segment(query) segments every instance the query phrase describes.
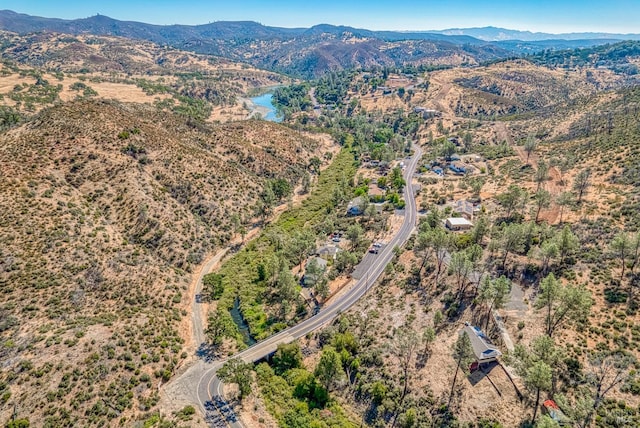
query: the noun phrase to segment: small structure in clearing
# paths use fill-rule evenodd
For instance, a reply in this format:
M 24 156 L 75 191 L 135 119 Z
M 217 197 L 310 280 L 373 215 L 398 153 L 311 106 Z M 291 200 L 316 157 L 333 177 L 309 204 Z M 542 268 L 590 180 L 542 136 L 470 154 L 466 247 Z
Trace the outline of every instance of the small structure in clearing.
M 445 225 L 449 230 L 456 231 L 468 230 L 473 227 L 473 223 L 465 218 L 463 217 L 450 217 L 445 220 Z

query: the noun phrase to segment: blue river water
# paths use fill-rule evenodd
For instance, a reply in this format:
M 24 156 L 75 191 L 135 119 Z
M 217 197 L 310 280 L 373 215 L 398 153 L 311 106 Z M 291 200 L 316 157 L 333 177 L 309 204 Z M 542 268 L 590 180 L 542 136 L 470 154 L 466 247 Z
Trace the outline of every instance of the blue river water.
M 276 109 L 272 103 L 272 93 L 267 93 L 258 97 L 251 98 L 251 101 L 256 105 L 264 107 L 270 110 L 263 118 L 266 120 L 276 122 L 282 122 L 282 117 L 277 115 Z

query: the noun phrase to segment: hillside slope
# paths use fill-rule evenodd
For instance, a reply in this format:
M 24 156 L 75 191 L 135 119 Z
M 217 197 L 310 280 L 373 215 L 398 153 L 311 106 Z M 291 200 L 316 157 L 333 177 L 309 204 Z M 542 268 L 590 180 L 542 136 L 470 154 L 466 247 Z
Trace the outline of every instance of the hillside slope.
M 104 101 L 76 101 L 46 109 L 27 122 L 0 135 L 0 264 L 0 289 L 3 297 L 0 309 L 0 359 L 2 366 L 0 384 L 4 399 L 0 406 L 0 421 L 8 420 L 14 402 L 20 415 L 28 415 L 33 426 L 85 426 L 132 417 L 153 408 L 157 400 L 157 385 L 170 377 L 174 369 L 185 356 L 177 326 L 186 311 L 183 297 L 190 279 L 188 272 L 216 247 L 228 241 L 234 232 L 234 215 L 246 224 L 251 224 L 255 203 L 267 179 L 277 176 L 295 184 L 305 172 L 309 157 L 316 155 L 320 144 L 287 128 L 263 121 L 237 122 L 229 125 L 193 127 L 182 117 L 159 111 L 152 107 Z
M 288 81 L 287 77 L 222 58 L 191 53 L 144 41 L 113 37 L 85 35 L 71 36 L 67 34 L 40 33 L 23 36 L 0 31 L 1 60 L 0 67 L 0 104 L 8 107 L 28 116 L 47 106 L 79 98 L 113 99 L 125 102 L 152 103 L 161 108 L 174 110 L 205 120 L 227 121 L 247 118 L 251 110 L 242 101 L 260 88 L 275 86 Z
M 152 42 L 198 53 L 218 55 L 237 61 L 246 62 L 258 67 L 305 77 L 319 76 L 327 71 L 363 67 L 431 63 L 441 64 L 444 60 L 448 64 L 458 65 L 462 63 L 474 64 L 483 61 L 507 57 L 511 52 L 494 45 L 466 36 L 453 36 L 430 33 L 379 32 L 342 26 L 318 25 L 308 29 L 302 28 L 290 29 L 264 26 L 254 22 L 217 22 L 196 26 L 180 25 L 164 26 L 135 22 L 121 21 L 100 15 L 83 19 L 67 20 L 36 17 L 5 10 L 0 12 L 0 29 L 23 34 L 34 32 L 50 31 L 69 34 L 87 34 L 124 37 Z

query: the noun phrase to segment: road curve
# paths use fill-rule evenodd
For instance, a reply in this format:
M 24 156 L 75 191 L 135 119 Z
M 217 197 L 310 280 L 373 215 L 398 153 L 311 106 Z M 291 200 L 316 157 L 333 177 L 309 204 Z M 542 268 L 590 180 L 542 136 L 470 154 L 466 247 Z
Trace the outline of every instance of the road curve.
M 242 428 L 242 424 L 224 400 L 222 394 L 222 383 L 215 375 L 217 370 L 229 359 L 239 358 L 246 362 L 255 362 L 274 352 L 279 344 L 288 343 L 298 339 L 332 321 L 341 313 L 348 309 L 364 296 L 371 286 L 377 280 L 393 257 L 393 250 L 396 246 L 400 247 L 408 240 L 416 225 L 417 215 L 416 200 L 412 183 L 412 178 L 422 154 L 421 147 L 415 146 L 413 156 L 406 167 L 404 175 L 406 182 L 403 195 L 406 202 L 405 211 L 403 222 L 398 232 L 379 253 L 365 276 L 355 282 L 351 288 L 333 302 L 320 310 L 316 315 L 303 321 L 296 325 L 279 332 L 228 358 L 207 364 L 198 380 L 197 391 L 198 402 L 203 412 L 212 411 L 211 402 L 215 403 L 215 409 L 224 419 L 226 424 L 234 428 Z

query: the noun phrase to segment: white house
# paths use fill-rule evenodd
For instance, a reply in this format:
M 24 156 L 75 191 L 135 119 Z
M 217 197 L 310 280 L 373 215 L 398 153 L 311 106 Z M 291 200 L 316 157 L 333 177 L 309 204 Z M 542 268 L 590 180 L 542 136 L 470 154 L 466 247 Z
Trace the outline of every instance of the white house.
M 445 226 L 449 229 L 455 231 L 469 230 L 473 227 L 473 223 L 467 219 L 463 217 L 450 217 L 445 220 Z

